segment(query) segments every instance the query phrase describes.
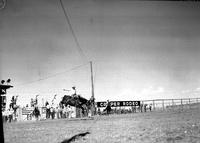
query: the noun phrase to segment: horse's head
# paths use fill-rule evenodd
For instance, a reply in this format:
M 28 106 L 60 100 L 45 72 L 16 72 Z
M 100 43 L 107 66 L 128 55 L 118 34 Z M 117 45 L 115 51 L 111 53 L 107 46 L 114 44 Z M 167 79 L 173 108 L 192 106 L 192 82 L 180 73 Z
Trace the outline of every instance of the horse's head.
M 87 104 L 88 100 L 80 95 L 77 96 L 80 98 L 78 98 L 81 104 Z

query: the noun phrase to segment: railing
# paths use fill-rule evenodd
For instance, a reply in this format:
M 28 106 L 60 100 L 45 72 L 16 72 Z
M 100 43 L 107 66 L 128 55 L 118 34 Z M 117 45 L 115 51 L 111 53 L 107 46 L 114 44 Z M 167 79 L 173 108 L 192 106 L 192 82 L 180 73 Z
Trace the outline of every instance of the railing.
M 196 104 L 200 103 L 200 98 L 183 98 L 179 99 L 162 99 L 148 100 L 144 100 L 140 102 L 144 105 L 147 104 L 152 106 L 152 110 L 173 110 L 179 108 L 177 109 L 191 108 L 195 106 Z
M 145 100 L 140 100 L 140 106 L 116 106 L 118 107 L 112 106 L 114 113 L 131 113 L 140 112 L 157 111 L 163 111 L 178 110 L 189 109 L 196 108 L 200 108 L 200 98 L 183 98 L 179 99 L 163 99 Z M 97 109 L 97 114 L 103 112 L 103 108 L 104 109 L 106 108 L 103 106 L 98 106 Z M 100 102 L 98 103 L 102 103 L 104 102 Z

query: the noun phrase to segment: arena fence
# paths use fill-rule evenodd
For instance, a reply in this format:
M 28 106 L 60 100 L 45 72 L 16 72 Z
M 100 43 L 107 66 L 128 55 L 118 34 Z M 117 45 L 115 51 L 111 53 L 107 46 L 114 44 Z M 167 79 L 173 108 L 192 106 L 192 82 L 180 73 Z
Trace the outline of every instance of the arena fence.
M 200 98 L 182 98 L 180 99 L 161 99 L 149 100 L 145 100 L 141 101 L 141 104 L 146 105 L 144 104 L 150 105 L 152 106 L 152 110 L 173 110 L 177 109 L 192 108 L 196 105 L 200 103 Z
M 197 105 L 200 105 L 200 98 L 183 98 L 179 99 L 158 99 L 150 100 L 132 101 L 110 101 L 111 103 L 111 107 L 114 111 L 114 113 L 130 113 L 139 112 L 156 111 L 161 111 L 178 110 L 176 109 L 181 110 L 187 108 L 196 108 L 196 104 Z M 97 102 L 97 112 L 102 113 L 106 106 L 106 102 Z

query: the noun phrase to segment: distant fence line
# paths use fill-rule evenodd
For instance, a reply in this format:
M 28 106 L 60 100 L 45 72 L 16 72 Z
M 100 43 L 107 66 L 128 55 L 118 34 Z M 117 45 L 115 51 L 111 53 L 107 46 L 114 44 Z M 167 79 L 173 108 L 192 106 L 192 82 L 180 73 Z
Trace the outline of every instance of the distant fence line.
M 178 99 L 156 99 L 148 100 L 132 101 L 111 101 L 111 103 L 128 103 L 131 102 L 135 104 L 131 104 L 132 106 L 136 106 L 141 105 L 141 106 L 148 105 L 144 107 L 146 108 L 149 108 L 151 105 L 151 110 L 168 110 L 178 108 L 190 108 L 192 104 L 193 105 L 197 103 L 200 103 L 200 98 L 182 98 Z M 119 106 L 123 104 L 118 104 L 116 104 L 117 106 L 114 105 L 110 107 L 117 108 L 121 108 L 130 107 L 130 105 L 128 105 L 124 104 L 121 106 Z M 105 106 L 106 102 L 97 102 L 97 108 L 105 108 Z
M 189 107 L 189 108 L 196 103 L 200 103 L 200 98 L 181 98 L 179 99 L 161 99 L 147 100 L 143 100 L 142 99 L 141 104 L 146 104 L 150 105 L 151 103 L 152 107 L 152 110 L 164 110 L 169 109 L 180 108 Z

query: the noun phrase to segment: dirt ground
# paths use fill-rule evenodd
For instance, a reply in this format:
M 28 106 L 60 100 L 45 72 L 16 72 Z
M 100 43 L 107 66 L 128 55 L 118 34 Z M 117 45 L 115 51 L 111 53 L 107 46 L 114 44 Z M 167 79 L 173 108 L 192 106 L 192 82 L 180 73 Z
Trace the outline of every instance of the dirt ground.
M 128 114 L 115 115 L 103 116 L 95 116 L 93 120 L 72 120 L 62 119 L 52 120 L 24 122 L 6 123 L 4 125 L 4 134 L 6 143 L 47 143 L 58 143 L 76 134 L 88 131 L 91 133 L 84 137 L 80 137 L 79 139 L 75 140 L 75 143 L 81 142 L 100 143 L 119 143 L 123 142 L 138 143 L 200 143 L 200 107 L 197 108 L 171 111 L 160 112 L 162 111 L 142 113 Z

